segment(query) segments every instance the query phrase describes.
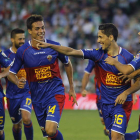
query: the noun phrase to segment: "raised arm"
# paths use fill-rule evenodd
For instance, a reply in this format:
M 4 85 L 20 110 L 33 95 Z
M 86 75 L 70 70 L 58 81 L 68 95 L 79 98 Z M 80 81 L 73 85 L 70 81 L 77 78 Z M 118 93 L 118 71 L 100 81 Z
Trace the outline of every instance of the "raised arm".
M 129 74 L 134 71 L 133 67 L 130 65 L 120 63 L 116 58 L 111 58 L 113 57 L 109 56 L 105 59 L 105 62 L 111 65 L 114 65 L 118 70 L 119 71 L 123 74 Z
M 83 52 L 81 50 L 77 50 L 69 47 L 61 46 L 48 43 L 37 40 L 36 39 L 37 43 L 38 41 L 37 48 L 45 48 L 49 47 L 59 52 L 68 56 L 74 56 L 79 57 L 83 57 Z
M 72 65 L 70 59 L 68 63 L 69 64 L 64 64 L 66 73 L 67 75 L 70 87 L 69 94 L 69 99 L 70 101 L 72 96 L 73 98 L 73 105 L 76 103 L 77 106 L 78 104 L 76 100 L 76 96 L 74 88 L 73 79 L 73 70 Z

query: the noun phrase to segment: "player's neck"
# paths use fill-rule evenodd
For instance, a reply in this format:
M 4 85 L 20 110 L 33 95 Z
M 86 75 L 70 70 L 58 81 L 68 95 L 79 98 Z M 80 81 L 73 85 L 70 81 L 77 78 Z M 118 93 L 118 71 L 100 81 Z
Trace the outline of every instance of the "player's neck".
M 31 46 L 35 48 L 37 48 L 37 46 L 35 45 L 37 45 L 36 41 L 32 39 L 31 42 Z
M 17 52 L 17 48 L 14 46 L 13 45 L 11 49 L 15 54 Z
M 116 42 L 111 44 L 107 53 L 111 56 L 115 56 L 119 54 L 120 47 L 118 46 Z

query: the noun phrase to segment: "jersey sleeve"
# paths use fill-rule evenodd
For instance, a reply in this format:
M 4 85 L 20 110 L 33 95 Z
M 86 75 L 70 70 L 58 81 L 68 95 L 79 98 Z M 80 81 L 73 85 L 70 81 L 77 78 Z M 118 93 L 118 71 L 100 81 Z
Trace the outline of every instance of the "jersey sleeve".
M 65 64 L 68 64 L 68 58 L 69 60 L 68 56 L 64 55 L 60 53 L 58 53 L 58 57 L 61 62 Z
M 135 57 L 128 65 L 131 65 L 134 69 L 135 70 L 139 69 L 140 67 L 140 51 Z
M 15 58 L 13 64 L 10 69 L 10 72 L 15 74 L 19 71 L 23 64 L 22 56 L 23 56 L 21 51 L 19 48 L 15 56 Z
M 2 66 L 3 67 L 7 67 L 11 65 L 12 65 L 12 61 L 7 57 L 5 53 L 1 51 L 0 54 L 0 63 Z
M 90 59 L 86 68 L 85 67 L 85 72 L 90 73 L 91 73 L 91 72 L 95 66 L 95 62 L 91 60 Z
M 103 52 L 101 49 L 82 49 L 83 55 L 85 60 L 86 59 L 92 59 L 90 60 L 96 61 L 100 60 L 101 56 L 102 58 Z

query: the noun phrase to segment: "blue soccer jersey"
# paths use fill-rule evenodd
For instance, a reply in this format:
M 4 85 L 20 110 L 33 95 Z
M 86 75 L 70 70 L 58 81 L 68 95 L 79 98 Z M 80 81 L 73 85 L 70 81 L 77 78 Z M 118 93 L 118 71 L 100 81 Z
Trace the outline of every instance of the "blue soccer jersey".
M 101 93 L 101 97 L 102 103 L 109 104 L 110 104 L 114 103 L 118 95 L 120 94 L 131 86 L 130 83 L 124 83 L 121 79 L 117 78 L 119 77 L 118 75 L 119 71 L 114 67 L 116 66 L 112 66 L 108 64 L 106 64 L 104 60 L 108 57 L 108 54 L 103 51 L 101 47 L 100 49 L 86 50 L 83 49 L 84 59 L 90 59 L 94 61 L 95 61 L 98 66 L 99 74 L 100 72 L 100 76 L 101 88 L 100 86 Z M 120 50 L 118 55 L 113 57 L 117 57 L 119 62 L 123 63 L 121 64 L 126 64 L 130 63 L 133 59 L 133 55 L 129 52 L 127 50 L 123 49 L 120 46 Z M 129 95 L 126 100 L 127 101 L 131 101 L 132 99 L 132 95 Z
M 140 51 L 135 57 L 129 64 L 130 65 L 135 69 L 133 70 L 136 70 L 140 68 Z
M 12 63 L 12 61 L 8 58 L 6 56 L 4 52 L 0 51 L 0 61 L 1 67 L 5 67 L 5 68 L 11 65 Z M 0 84 L 0 92 L 3 94 L 0 94 L 0 98 L 4 97 L 3 89 L 2 88 L 1 81 Z
M 6 96 L 7 98 L 11 99 L 20 98 L 24 96 L 25 93 L 26 95 L 27 91 L 29 94 L 29 88 L 28 81 L 26 84 L 23 89 L 18 88 L 17 85 L 14 84 L 8 80 L 7 81 Z M 15 53 L 13 52 L 11 48 L 9 49 L 4 52 L 8 58 L 10 58 L 13 62 L 15 58 Z M 23 77 L 26 78 L 26 73 L 24 68 L 23 65 L 19 71 L 18 70 L 17 76 L 19 79 Z
M 64 85 L 63 85 L 61 77 L 58 63 L 58 59 L 62 61 L 62 63 L 68 64 L 68 57 L 62 54 L 61 54 L 50 48 L 43 48 L 39 50 L 31 46 L 30 40 L 22 46 L 18 49 L 15 57 L 15 61 L 13 65 L 10 69 L 10 72 L 16 74 L 22 66 L 24 63 L 24 67 L 27 75 L 27 78 L 29 85 L 31 93 L 31 97 L 33 104 L 40 103 L 43 108 L 46 108 L 47 106 L 46 102 L 49 102 L 49 98 L 50 99 L 55 96 L 56 92 L 57 93 L 64 95 L 64 92 L 60 92 L 60 91 L 64 91 Z M 44 40 L 48 43 L 59 45 L 61 45 L 59 43 L 49 40 Z

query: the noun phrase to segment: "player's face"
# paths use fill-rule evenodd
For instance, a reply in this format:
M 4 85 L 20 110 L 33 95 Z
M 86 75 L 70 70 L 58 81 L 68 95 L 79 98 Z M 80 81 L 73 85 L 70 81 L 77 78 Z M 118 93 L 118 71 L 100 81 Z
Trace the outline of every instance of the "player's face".
M 14 45 L 17 49 L 25 43 L 25 37 L 24 33 L 20 33 L 22 34 L 16 34 L 14 39 L 13 40 Z
M 111 40 L 110 42 L 109 36 L 108 38 L 105 34 L 104 35 L 100 29 L 98 32 L 98 37 L 97 42 L 100 43 L 100 44 L 102 48 L 102 49 L 107 51 L 110 45 L 111 45 Z
M 140 32 L 138 32 L 139 38 L 139 44 L 140 42 Z
M 28 30 L 32 37 L 32 38 L 42 41 L 44 41 L 45 37 L 45 29 L 44 22 L 42 21 L 36 21 L 38 22 L 34 22 L 32 25 L 32 29 L 30 30 Z

